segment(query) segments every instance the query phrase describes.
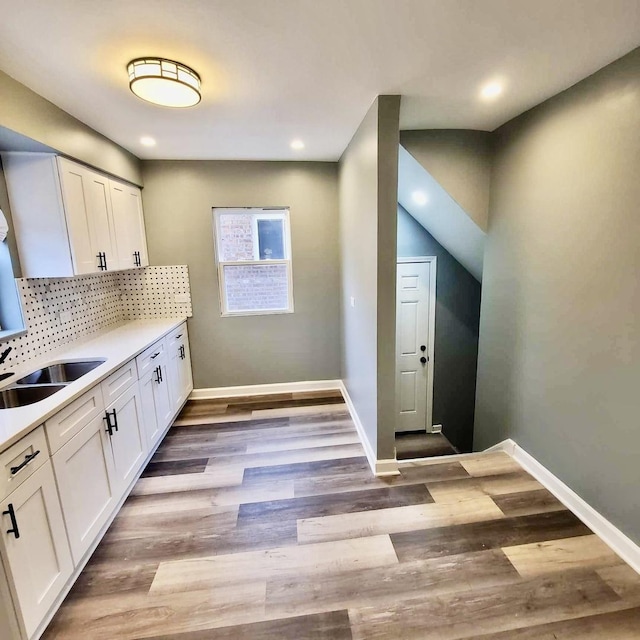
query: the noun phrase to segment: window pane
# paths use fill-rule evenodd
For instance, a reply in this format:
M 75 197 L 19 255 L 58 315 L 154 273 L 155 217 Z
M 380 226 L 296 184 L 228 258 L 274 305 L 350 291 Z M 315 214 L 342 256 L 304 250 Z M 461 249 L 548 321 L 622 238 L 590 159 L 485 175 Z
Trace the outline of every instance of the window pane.
M 259 260 L 276 259 L 278 260 L 285 259 L 284 246 L 284 220 L 280 219 L 257 219 L 259 250 Z
M 223 213 L 219 215 L 218 244 L 219 259 L 221 262 L 230 261 L 239 261 L 254 260 L 253 214 L 240 212 L 238 213 Z
M 288 270 L 286 264 L 253 264 L 249 265 L 223 265 L 226 300 L 226 308 L 228 312 L 256 311 L 286 311 L 289 307 L 288 284 Z

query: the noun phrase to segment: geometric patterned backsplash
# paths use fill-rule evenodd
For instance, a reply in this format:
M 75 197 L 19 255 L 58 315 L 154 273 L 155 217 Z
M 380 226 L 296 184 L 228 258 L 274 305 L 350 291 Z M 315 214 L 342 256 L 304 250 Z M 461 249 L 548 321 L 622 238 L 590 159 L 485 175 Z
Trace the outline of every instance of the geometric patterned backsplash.
M 133 270 L 60 279 L 16 279 L 21 299 L 27 334 L 0 342 L 0 351 L 11 345 L 12 349 L 7 359 L 0 367 L 0 374 L 68 343 L 104 331 L 128 320 L 192 316 L 191 299 L 187 265 L 172 266 L 154 266 Z

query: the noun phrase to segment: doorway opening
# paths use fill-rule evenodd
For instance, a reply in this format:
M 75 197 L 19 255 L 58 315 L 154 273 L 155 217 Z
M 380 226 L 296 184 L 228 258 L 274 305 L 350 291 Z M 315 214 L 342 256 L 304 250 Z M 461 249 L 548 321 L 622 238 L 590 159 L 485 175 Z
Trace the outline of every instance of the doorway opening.
M 437 258 L 433 256 L 415 257 L 399 258 L 397 262 L 396 299 L 396 384 L 395 425 L 396 455 L 398 459 L 406 459 L 458 453 L 441 432 L 441 426 L 433 424 L 433 396 Z

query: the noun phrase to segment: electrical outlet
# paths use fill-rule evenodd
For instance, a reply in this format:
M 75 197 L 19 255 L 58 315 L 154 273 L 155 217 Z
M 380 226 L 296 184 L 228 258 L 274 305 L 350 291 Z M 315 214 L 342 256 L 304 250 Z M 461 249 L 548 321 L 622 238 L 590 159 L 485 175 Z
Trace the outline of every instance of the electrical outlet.
M 433 425 L 431 431 L 431 433 L 441 433 L 442 431 L 442 425 L 440 424 L 436 425 Z
M 187 304 L 190 300 L 190 298 L 189 294 L 185 293 L 177 293 L 175 294 L 174 295 L 174 301 L 177 303 Z

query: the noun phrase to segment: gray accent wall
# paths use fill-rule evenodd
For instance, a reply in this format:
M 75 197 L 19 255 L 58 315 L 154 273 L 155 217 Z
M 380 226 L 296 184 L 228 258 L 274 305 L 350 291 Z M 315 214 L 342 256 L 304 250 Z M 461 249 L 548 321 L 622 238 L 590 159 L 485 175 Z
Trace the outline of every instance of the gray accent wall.
M 339 186 L 340 194 L 340 245 L 342 292 L 342 338 L 341 365 L 342 377 L 357 412 L 370 445 L 379 460 L 394 458 L 395 356 L 395 289 L 397 176 L 400 96 L 379 96 L 368 111 L 340 160 Z
M 140 160 L 131 153 L 15 80 L 0 70 L 0 126 L 31 139 L 35 142 L 55 150 L 61 154 L 77 160 L 138 185 L 142 184 Z
M 398 205 L 398 257 L 416 257 L 437 256 L 434 367 L 433 423 L 442 425 L 444 435 L 461 452 L 470 452 L 472 448 L 473 434 L 481 286 L 479 282 L 402 207 Z
M 499 129 L 492 183 L 491 210 L 485 256 L 481 316 L 474 448 L 482 449 L 510 437 L 636 542 L 640 544 L 640 516 L 637 505 L 640 482 L 640 178 L 640 48 Z
M 490 183 L 493 149 L 493 134 L 489 132 L 469 130 L 412 130 L 400 132 L 400 141 L 403 146 L 433 177 L 466 212 L 469 216 L 483 231 L 487 231 L 490 193 Z
M 340 345 L 338 219 L 338 176 L 336 163 L 290 162 L 178 161 L 143 161 L 144 184 L 143 199 L 150 263 L 156 265 L 188 264 L 194 316 L 189 321 L 195 387 L 203 388 L 340 378 Z M 221 318 L 213 239 L 212 207 L 284 207 L 290 207 L 295 313 L 286 314 Z

